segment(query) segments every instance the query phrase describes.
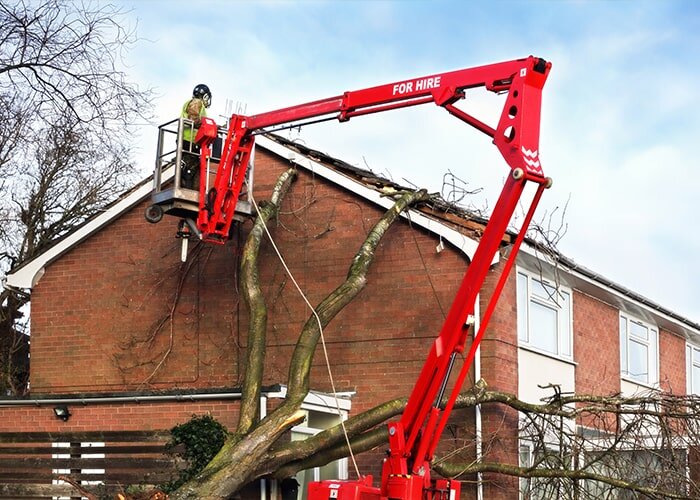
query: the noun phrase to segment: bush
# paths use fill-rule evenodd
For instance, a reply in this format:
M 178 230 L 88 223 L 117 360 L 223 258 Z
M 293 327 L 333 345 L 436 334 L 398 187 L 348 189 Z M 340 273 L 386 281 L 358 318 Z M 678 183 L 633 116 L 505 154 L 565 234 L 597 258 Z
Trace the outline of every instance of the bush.
M 188 467 L 179 474 L 178 478 L 160 487 L 166 492 L 173 491 L 193 477 L 203 469 L 219 451 L 225 442 L 228 433 L 225 427 L 209 415 L 193 416 L 188 422 L 178 425 L 171 429 L 171 439 L 167 446 L 170 451 L 180 445 L 184 445 L 184 451 L 180 451 L 175 454 L 187 461 Z

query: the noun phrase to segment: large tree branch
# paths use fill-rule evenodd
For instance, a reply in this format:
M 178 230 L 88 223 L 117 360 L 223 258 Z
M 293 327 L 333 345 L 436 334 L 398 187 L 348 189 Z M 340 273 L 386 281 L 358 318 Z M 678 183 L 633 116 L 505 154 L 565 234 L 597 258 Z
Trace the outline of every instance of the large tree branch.
M 304 326 L 296 345 L 290 365 L 288 380 L 288 397 L 300 401 L 305 397 L 309 389 L 309 378 L 313 357 L 322 331 L 337 314 L 359 294 L 366 284 L 367 272 L 373 261 L 376 249 L 381 239 L 392 224 L 406 208 L 418 202 L 427 200 L 429 196 L 425 190 L 402 193 L 391 207 L 376 224 L 370 232 L 354 258 L 345 281 L 325 298 L 315 309 L 315 313 L 308 320 Z
M 302 331 L 290 365 L 289 388 L 284 402 L 244 436 L 237 435 L 228 439 L 223 448 L 203 471 L 173 494 L 173 499 L 198 498 L 226 498 L 255 478 L 256 465 L 260 463 L 270 448 L 284 432 L 300 421 L 305 414 L 299 410 L 301 403 L 308 392 L 308 380 L 311 362 L 320 334 L 320 328 L 325 327 L 359 292 L 365 285 L 367 272 L 373 260 L 374 252 L 382 237 L 401 212 L 413 203 L 429 198 L 425 191 L 403 193 L 384 215 L 369 234 L 354 259 L 345 282 L 328 296 L 316 309 L 316 315 L 312 315 Z
M 213 460 L 194 478 L 171 494 L 171 500 L 196 499 L 221 499 L 228 498 L 251 480 L 251 475 L 259 459 L 280 436 L 288 429 L 302 422 L 306 413 L 284 402 L 280 410 L 272 413 L 257 427 L 241 439 L 229 438 Z
M 519 467 L 500 463 L 476 462 L 462 463 L 436 460 L 433 467 L 435 471 L 446 477 L 463 477 L 482 472 L 491 472 L 526 478 L 557 478 L 598 481 L 614 487 L 651 495 L 656 498 L 693 498 L 686 495 L 670 492 L 660 487 L 645 486 L 624 478 L 591 472 L 593 466 L 606 456 L 624 448 L 624 440 L 612 440 L 598 458 L 587 461 L 585 467 L 566 469 L 548 467 L 546 463 L 540 463 L 533 467 Z M 339 425 L 299 443 L 287 444 L 269 452 L 266 461 L 258 469 L 254 477 L 270 476 L 279 479 L 293 475 L 301 470 L 324 465 L 350 454 Z M 572 418 L 584 414 L 577 410 L 573 412 L 562 408 L 558 403 L 535 404 L 526 402 L 507 392 L 486 390 L 486 384 L 480 380 L 475 386 L 458 397 L 454 408 L 472 408 L 478 405 L 504 405 L 528 415 L 547 418 Z M 397 399 L 378 406 L 367 412 L 353 417 L 345 423 L 354 453 L 360 453 L 387 444 L 388 435 L 385 426 L 375 427 L 384 421 L 398 415 L 403 411 L 406 399 Z M 566 401 L 595 402 L 596 406 L 586 405 L 586 410 L 600 412 L 601 405 L 620 413 L 620 404 L 635 402 L 646 405 L 661 401 L 668 406 L 689 408 L 697 398 L 690 396 L 655 395 L 624 398 L 618 395 L 606 396 L 579 395 L 561 398 Z M 640 411 L 628 405 L 628 415 L 640 417 L 660 417 L 668 414 L 661 408 L 656 412 Z M 697 409 L 691 412 L 668 417 L 689 419 L 698 414 Z M 541 425 L 548 426 L 546 419 Z
M 273 190 L 270 202 L 260 207 L 257 218 L 244 246 L 240 267 L 241 271 L 240 278 L 242 296 L 248 306 L 249 320 L 245 377 L 243 385 L 241 407 L 237 433 L 242 435 L 248 432 L 256 422 L 259 406 L 259 402 L 264 370 L 267 324 L 267 308 L 264 296 L 259 282 L 258 263 L 259 252 L 267 224 L 279 214 L 280 204 L 297 175 L 295 170 L 289 169 L 279 177 Z
M 295 475 L 297 472 L 311 468 L 320 467 L 334 461 L 348 456 L 348 452 L 347 445 L 343 442 L 317 453 L 300 460 L 290 462 L 277 470 L 270 476 L 279 480 Z M 372 450 L 387 443 L 388 439 L 388 429 L 385 427 L 379 427 L 363 433 L 355 437 L 350 440 L 353 451 L 353 453 L 358 454 Z
M 388 401 L 367 411 L 352 417 L 345 422 L 344 426 L 337 425 L 305 440 L 286 443 L 275 450 L 271 450 L 256 472 L 256 477 L 274 473 L 275 477 L 287 477 L 292 469 L 298 467 L 295 472 L 307 468 L 308 460 L 312 460 L 316 463 L 322 462 L 322 466 L 333 460 L 349 455 L 345 438 L 345 432 L 350 436 L 353 453 L 360 453 L 386 442 L 387 438 L 385 428 L 373 429 L 378 425 L 400 414 L 406 406 L 407 398 Z M 362 447 L 358 448 L 358 440 L 362 440 Z

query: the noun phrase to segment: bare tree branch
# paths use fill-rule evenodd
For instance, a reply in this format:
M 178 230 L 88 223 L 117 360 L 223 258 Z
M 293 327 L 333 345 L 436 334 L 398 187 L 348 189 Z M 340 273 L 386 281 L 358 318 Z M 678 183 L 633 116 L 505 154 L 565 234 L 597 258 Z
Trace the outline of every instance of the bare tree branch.
M 254 424 L 258 413 L 265 359 L 265 354 L 267 322 L 267 309 L 263 293 L 259 284 L 258 264 L 259 249 L 265 233 L 265 228 L 272 219 L 276 217 L 279 211 L 281 202 L 296 177 L 296 170 L 289 169 L 279 177 L 273 191 L 270 202 L 261 206 L 256 220 L 247 240 L 242 254 L 240 280 L 242 296 L 248 306 L 249 316 L 249 327 L 246 362 L 246 372 L 244 380 L 240 414 L 237 433 L 244 434 L 250 431 Z
M 132 183 L 134 170 L 130 157 L 128 132 L 136 118 L 147 118 L 151 112 L 152 90 L 142 90 L 127 79 L 122 56 L 137 40 L 135 31 L 129 27 L 124 12 L 113 5 L 94 1 L 78 2 L 58 0 L 11 0 L 0 3 L 0 274 L 30 259 L 103 208 Z M 21 393 L 26 387 L 28 358 L 21 355 L 17 344 L 27 343 L 21 310 L 29 297 L 17 292 L 13 300 L 0 303 L 4 319 L 0 333 L 0 392 Z

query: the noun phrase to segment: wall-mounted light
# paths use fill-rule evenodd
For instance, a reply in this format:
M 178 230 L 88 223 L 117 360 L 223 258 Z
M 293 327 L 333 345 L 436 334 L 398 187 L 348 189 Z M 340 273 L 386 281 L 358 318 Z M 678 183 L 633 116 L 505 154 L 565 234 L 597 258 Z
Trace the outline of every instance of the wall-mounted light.
M 57 418 L 63 420 L 64 422 L 69 420 L 68 419 L 70 418 L 71 414 L 67 406 L 65 405 L 61 405 L 54 407 L 53 411 L 56 417 Z

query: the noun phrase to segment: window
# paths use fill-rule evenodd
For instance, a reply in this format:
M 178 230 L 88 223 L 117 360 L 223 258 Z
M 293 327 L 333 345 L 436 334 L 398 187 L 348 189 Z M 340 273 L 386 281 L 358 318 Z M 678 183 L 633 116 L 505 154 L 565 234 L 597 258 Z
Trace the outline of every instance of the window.
M 519 450 L 519 461 L 521 467 L 556 470 L 570 470 L 574 468 L 573 456 L 569 453 L 559 451 L 554 447 L 543 449 L 530 441 L 521 440 Z M 541 478 L 520 478 L 520 500 L 547 500 L 555 498 L 561 500 L 574 498 L 573 482 L 564 478 L 545 477 Z
M 340 423 L 340 421 L 345 419 L 346 414 L 338 415 L 337 409 L 331 408 L 314 407 L 310 405 L 302 405 L 302 409 L 306 411 L 307 416 L 305 422 L 301 425 L 292 428 L 291 437 L 292 441 L 298 441 L 303 440 L 335 425 Z M 296 474 L 296 480 L 299 485 L 298 492 L 298 500 L 306 498 L 306 485 L 310 482 L 331 479 L 347 479 L 348 458 L 344 458 L 322 466 L 301 471 Z
M 604 452 L 586 452 L 583 457 L 587 464 L 587 470 L 595 474 L 617 478 L 621 478 L 645 487 L 664 490 L 678 494 L 681 498 L 688 494 L 686 490 L 688 469 L 687 452 L 682 449 L 636 449 L 634 450 L 620 450 Z M 620 489 L 602 482 L 588 480 L 583 483 L 586 498 L 600 498 L 620 500 L 634 500 L 640 498 L 640 494 L 632 491 Z
M 523 271 L 517 271 L 517 303 L 518 333 L 520 345 L 527 346 L 551 354 L 568 359 L 572 358 L 571 291 L 563 287 L 556 287 L 550 283 Z
M 658 330 L 650 325 L 622 313 L 620 313 L 620 356 L 621 376 L 635 382 L 650 385 L 658 384 Z
M 690 394 L 700 395 L 700 347 L 688 344 L 686 346 L 686 367 L 687 389 L 687 393 Z

